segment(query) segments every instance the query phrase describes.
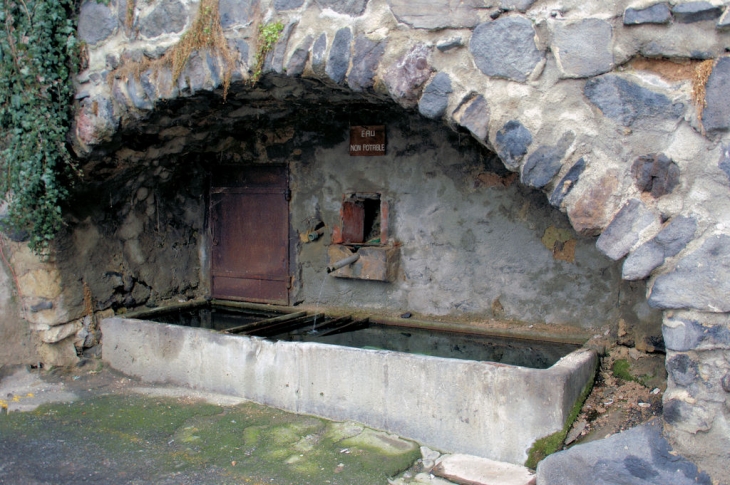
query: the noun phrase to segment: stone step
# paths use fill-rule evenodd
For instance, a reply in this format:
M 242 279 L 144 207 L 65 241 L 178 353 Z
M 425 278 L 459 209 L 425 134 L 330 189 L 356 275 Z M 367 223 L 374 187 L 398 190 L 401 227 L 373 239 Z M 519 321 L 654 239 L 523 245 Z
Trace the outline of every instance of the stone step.
M 445 455 L 438 460 L 432 471 L 433 474 L 460 485 L 536 485 L 536 476 L 525 467 L 464 454 Z

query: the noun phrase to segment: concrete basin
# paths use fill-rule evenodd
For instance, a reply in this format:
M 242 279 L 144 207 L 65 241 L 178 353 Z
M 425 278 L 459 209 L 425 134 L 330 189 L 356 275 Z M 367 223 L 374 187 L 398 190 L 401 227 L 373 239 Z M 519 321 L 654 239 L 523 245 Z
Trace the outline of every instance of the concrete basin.
M 102 321 L 103 360 L 115 369 L 150 382 L 172 383 L 196 389 L 238 396 L 263 404 L 298 413 L 309 414 L 335 420 L 350 420 L 397 434 L 442 451 L 464 453 L 517 464 L 524 464 L 529 449 L 535 440 L 560 430 L 585 385 L 593 379 L 598 357 L 593 350 L 583 349 L 572 352 L 547 369 L 535 369 L 489 362 L 477 362 L 388 351 L 351 348 L 312 342 L 269 341 L 261 338 L 221 334 L 207 329 L 184 327 L 134 319 L 109 318 Z

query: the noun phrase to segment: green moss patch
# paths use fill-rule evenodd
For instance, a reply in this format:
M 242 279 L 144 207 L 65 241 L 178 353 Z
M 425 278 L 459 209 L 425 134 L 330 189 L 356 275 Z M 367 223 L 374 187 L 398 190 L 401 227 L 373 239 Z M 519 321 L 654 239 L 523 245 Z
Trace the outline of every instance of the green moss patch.
M 204 483 L 274 483 L 278 485 L 335 484 L 387 484 L 387 479 L 410 467 L 421 456 L 418 445 L 389 434 L 368 429 L 354 423 L 334 423 L 309 416 L 300 416 L 250 403 L 229 407 L 165 398 L 109 395 L 67 404 L 45 405 L 30 413 L 13 413 L 0 416 L 0 436 L 20 444 L 47 443 L 59 448 L 58 455 L 71 462 L 103 467 L 108 476 L 151 483 L 164 481 L 176 476 L 205 477 Z

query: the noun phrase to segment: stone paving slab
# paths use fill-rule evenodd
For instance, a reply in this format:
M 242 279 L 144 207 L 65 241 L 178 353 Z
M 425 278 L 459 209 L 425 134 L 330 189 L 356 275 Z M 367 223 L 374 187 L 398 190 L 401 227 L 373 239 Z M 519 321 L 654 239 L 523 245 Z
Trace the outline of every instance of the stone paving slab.
M 445 478 L 460 485 L 535 485 L 536 481 L 535 475 L 525 467 L 474 456 L 461 454 L 453 454 L 441 457 L 432 471 L 434 475 Z
M 602 440 L 579 445 L 564 451 L 548 456 L 537 466 L 537 485 L 583 485 L 587 484 L 600 485 L 618 484 L 625 485 L 691 485 L 713 485 L 712 481 L 707 474 L 698 470 L 697 466 L 674 452 L 662 433 L 662 423 L 660 419 L 655 419 L 645 424 Z

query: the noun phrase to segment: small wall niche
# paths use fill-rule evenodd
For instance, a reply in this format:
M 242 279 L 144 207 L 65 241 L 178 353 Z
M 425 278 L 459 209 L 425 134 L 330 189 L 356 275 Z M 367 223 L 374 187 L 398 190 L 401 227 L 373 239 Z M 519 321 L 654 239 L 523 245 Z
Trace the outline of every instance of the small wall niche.
M 333 229 L 333 243 L 328 249 L 329 261 L 331 265 L 355 254 L 359 254 L 359 259 L 353 263 L 333 271 L 332 276 L 343 278 L 362 279 L 376 281 L 393 281 L 397 269 L 398 251 L 393 244 L 389 244 L 388 235 L 388 222 L 389 206 L 379 193 L 344 193 L 340 214 L 340 224 Z

